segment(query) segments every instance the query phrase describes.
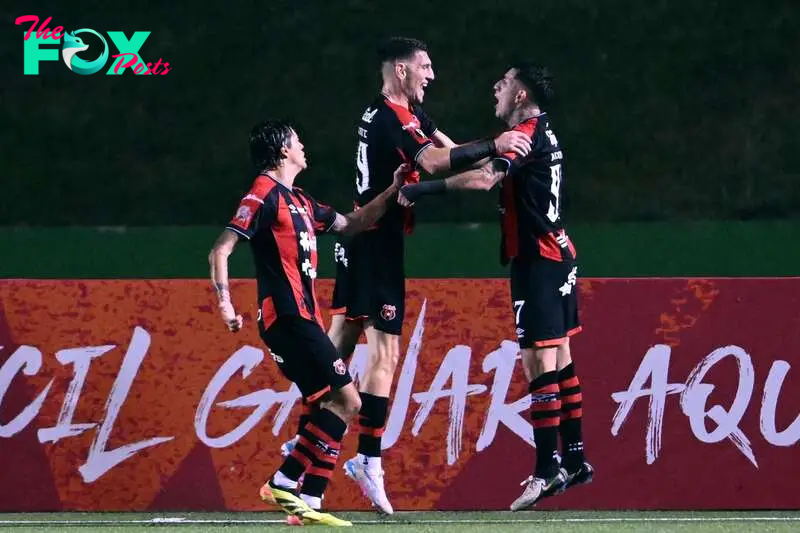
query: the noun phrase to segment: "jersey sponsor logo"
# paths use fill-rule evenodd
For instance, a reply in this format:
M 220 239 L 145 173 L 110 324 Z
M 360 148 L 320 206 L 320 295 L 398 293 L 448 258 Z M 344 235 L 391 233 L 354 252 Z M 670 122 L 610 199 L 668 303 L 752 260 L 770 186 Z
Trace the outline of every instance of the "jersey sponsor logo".
M 552 146 L 558 146 L 558 141 L 555 135 L 552 130 L 548 127 L 545 131 L 545 134 L 550 142 Z
M 306 209 L 302 206 L 298 207 L 292 204 L 289 204 L 288 206 L 290 213 L 295 214 L 305 214 L 307 213 Z
M 575 287 L 577 280 L 577 267 L 573 267 L 568 275 L 567 280 L 559 289 L 559 291 L 563 297 L 564 296 L 571 294 L 573 287 Z
M 555 239 L 558 244 L 561 248 L 566 248 L 568 247 L 569 239 L 565 232 L 562 230 L 561 232 L 556 235 Z
M 361 120 L 367 123 L 371 123 L 374 117 L 377 113 L 379 109 L 378 108 L 372 109 L 373 108 L 368 108 L 364 113 L 361 118 Z
M 340 375 L 344 375 L 347 371 L 347 369 L 342 359 L 340 358 L 333 362 L 333 367 L 336 374 Z
M 303 274 L 307 276 L 310 279 L 316 279 L 317 275 L 316 269 L 315 269 L 310 260 L 306 258 L 301 265 L 301 269 Z
M 313 232 L 312 233 L 304 231 L 300 231 L 300 236 L 299 243 L 301 247 L 305 252 L 316 251 L 317 249 L 317 241 Z
M 383 304 L 381 311 L 381 318 L 386 321 L 390 321 L 396 318 L 397 314 L 396 313 L 397 310 L 395 305 Z
M 348 259 L 346 253 L 346 248 L 339 243 L 335 243 L 334 250 L 334 258 L 335 262 L 340 263 L 346 268 L 348 267 Z
M 244 197 L 244 200 L 251 200 L 255 201 L 260 204 L 264 203 L 263 199 L 253 194 L 249 194 Z

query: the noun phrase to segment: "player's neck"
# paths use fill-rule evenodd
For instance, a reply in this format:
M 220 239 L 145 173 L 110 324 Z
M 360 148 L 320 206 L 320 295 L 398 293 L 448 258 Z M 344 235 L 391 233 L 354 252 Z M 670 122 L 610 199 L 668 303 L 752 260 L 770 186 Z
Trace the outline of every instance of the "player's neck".
M 291 190 L 296 177 L 300 170 L 292 166 L 283 165 L 281 167 L 267 171 L 264 173 Z
M 535 105 L 529 105 L 514 109 L 507 119 L 507 124 L 512 127 L 527 119 L 541 115 L 542 113 L 539 107 Z
M 381 91 L 384 96 L 389 99 L 392 103 L 408 108 L 409 106 L 409 102 L 408 98 L 399 87 L 393 87 L 391 84 L 385 83 L 384 84 Z

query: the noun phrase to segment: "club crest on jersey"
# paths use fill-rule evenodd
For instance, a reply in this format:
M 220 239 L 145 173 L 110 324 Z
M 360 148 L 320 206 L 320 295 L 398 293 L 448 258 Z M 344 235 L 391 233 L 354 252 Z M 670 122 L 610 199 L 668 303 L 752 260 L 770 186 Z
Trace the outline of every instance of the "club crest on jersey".
M 339 375 L 344 375 L 347 371 L 346 367 L 344 363 L 341 358 L 334 361 L 333 366 L 335 372 Z
M 387 304 L 383 304 L 381 312 L 381 316 L 383 320 L 388 321 L 395 319 L 396 315 L 396 306 Z

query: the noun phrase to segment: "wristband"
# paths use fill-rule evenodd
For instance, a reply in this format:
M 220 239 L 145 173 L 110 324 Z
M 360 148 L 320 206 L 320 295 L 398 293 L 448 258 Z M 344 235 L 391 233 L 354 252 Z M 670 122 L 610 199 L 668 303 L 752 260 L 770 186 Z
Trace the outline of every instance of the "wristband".
M 430 180 L 414 184 L 405 185 L 401 188 L 400 192 L 408 201 L 413 203 L 420 197 L 425 195 L 444 194 L 446 191 L 445 180 Z
M 488 140 L 481 141 L 455 147 L 450 150 L 450 170 L 456 170 L 472 164 L 484 158 L 495 154 L 496 148 L 493 138 Z

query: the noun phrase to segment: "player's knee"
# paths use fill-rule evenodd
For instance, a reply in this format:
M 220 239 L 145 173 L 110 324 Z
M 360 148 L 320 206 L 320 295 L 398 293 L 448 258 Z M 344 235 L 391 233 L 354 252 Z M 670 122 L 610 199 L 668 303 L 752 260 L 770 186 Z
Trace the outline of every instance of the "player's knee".
M 526 377 L 530 380 L 534 379 L 544 373 L 557 370 L 557 347 L 546 347 L 544 348 L 527 348 L 522 350 L 522 360 L 525 371 Z
M 350 385 L 327 396 L 325 401 L 320 406 L 335 413 L 343 420 L 348 423 L 353 420 L 360 410 L 361 406 L 361 401 L 360 396 L 354 386 Z
M 361 405 L 361 400 L 359 394 L 354 390 L 354 394 L 348 394 L 342 395 L 338 406 L 340 411 L 340 415 L 344 421 L 348 423 L 354 419 L 360 411 Z
M 348 421 L 354 419 L 360 411 L 362 404 L 362 402 L 359 394 L 354 394 L 353 396 L 348 398 L 344 406 L 344 409 L 348 417 Z

